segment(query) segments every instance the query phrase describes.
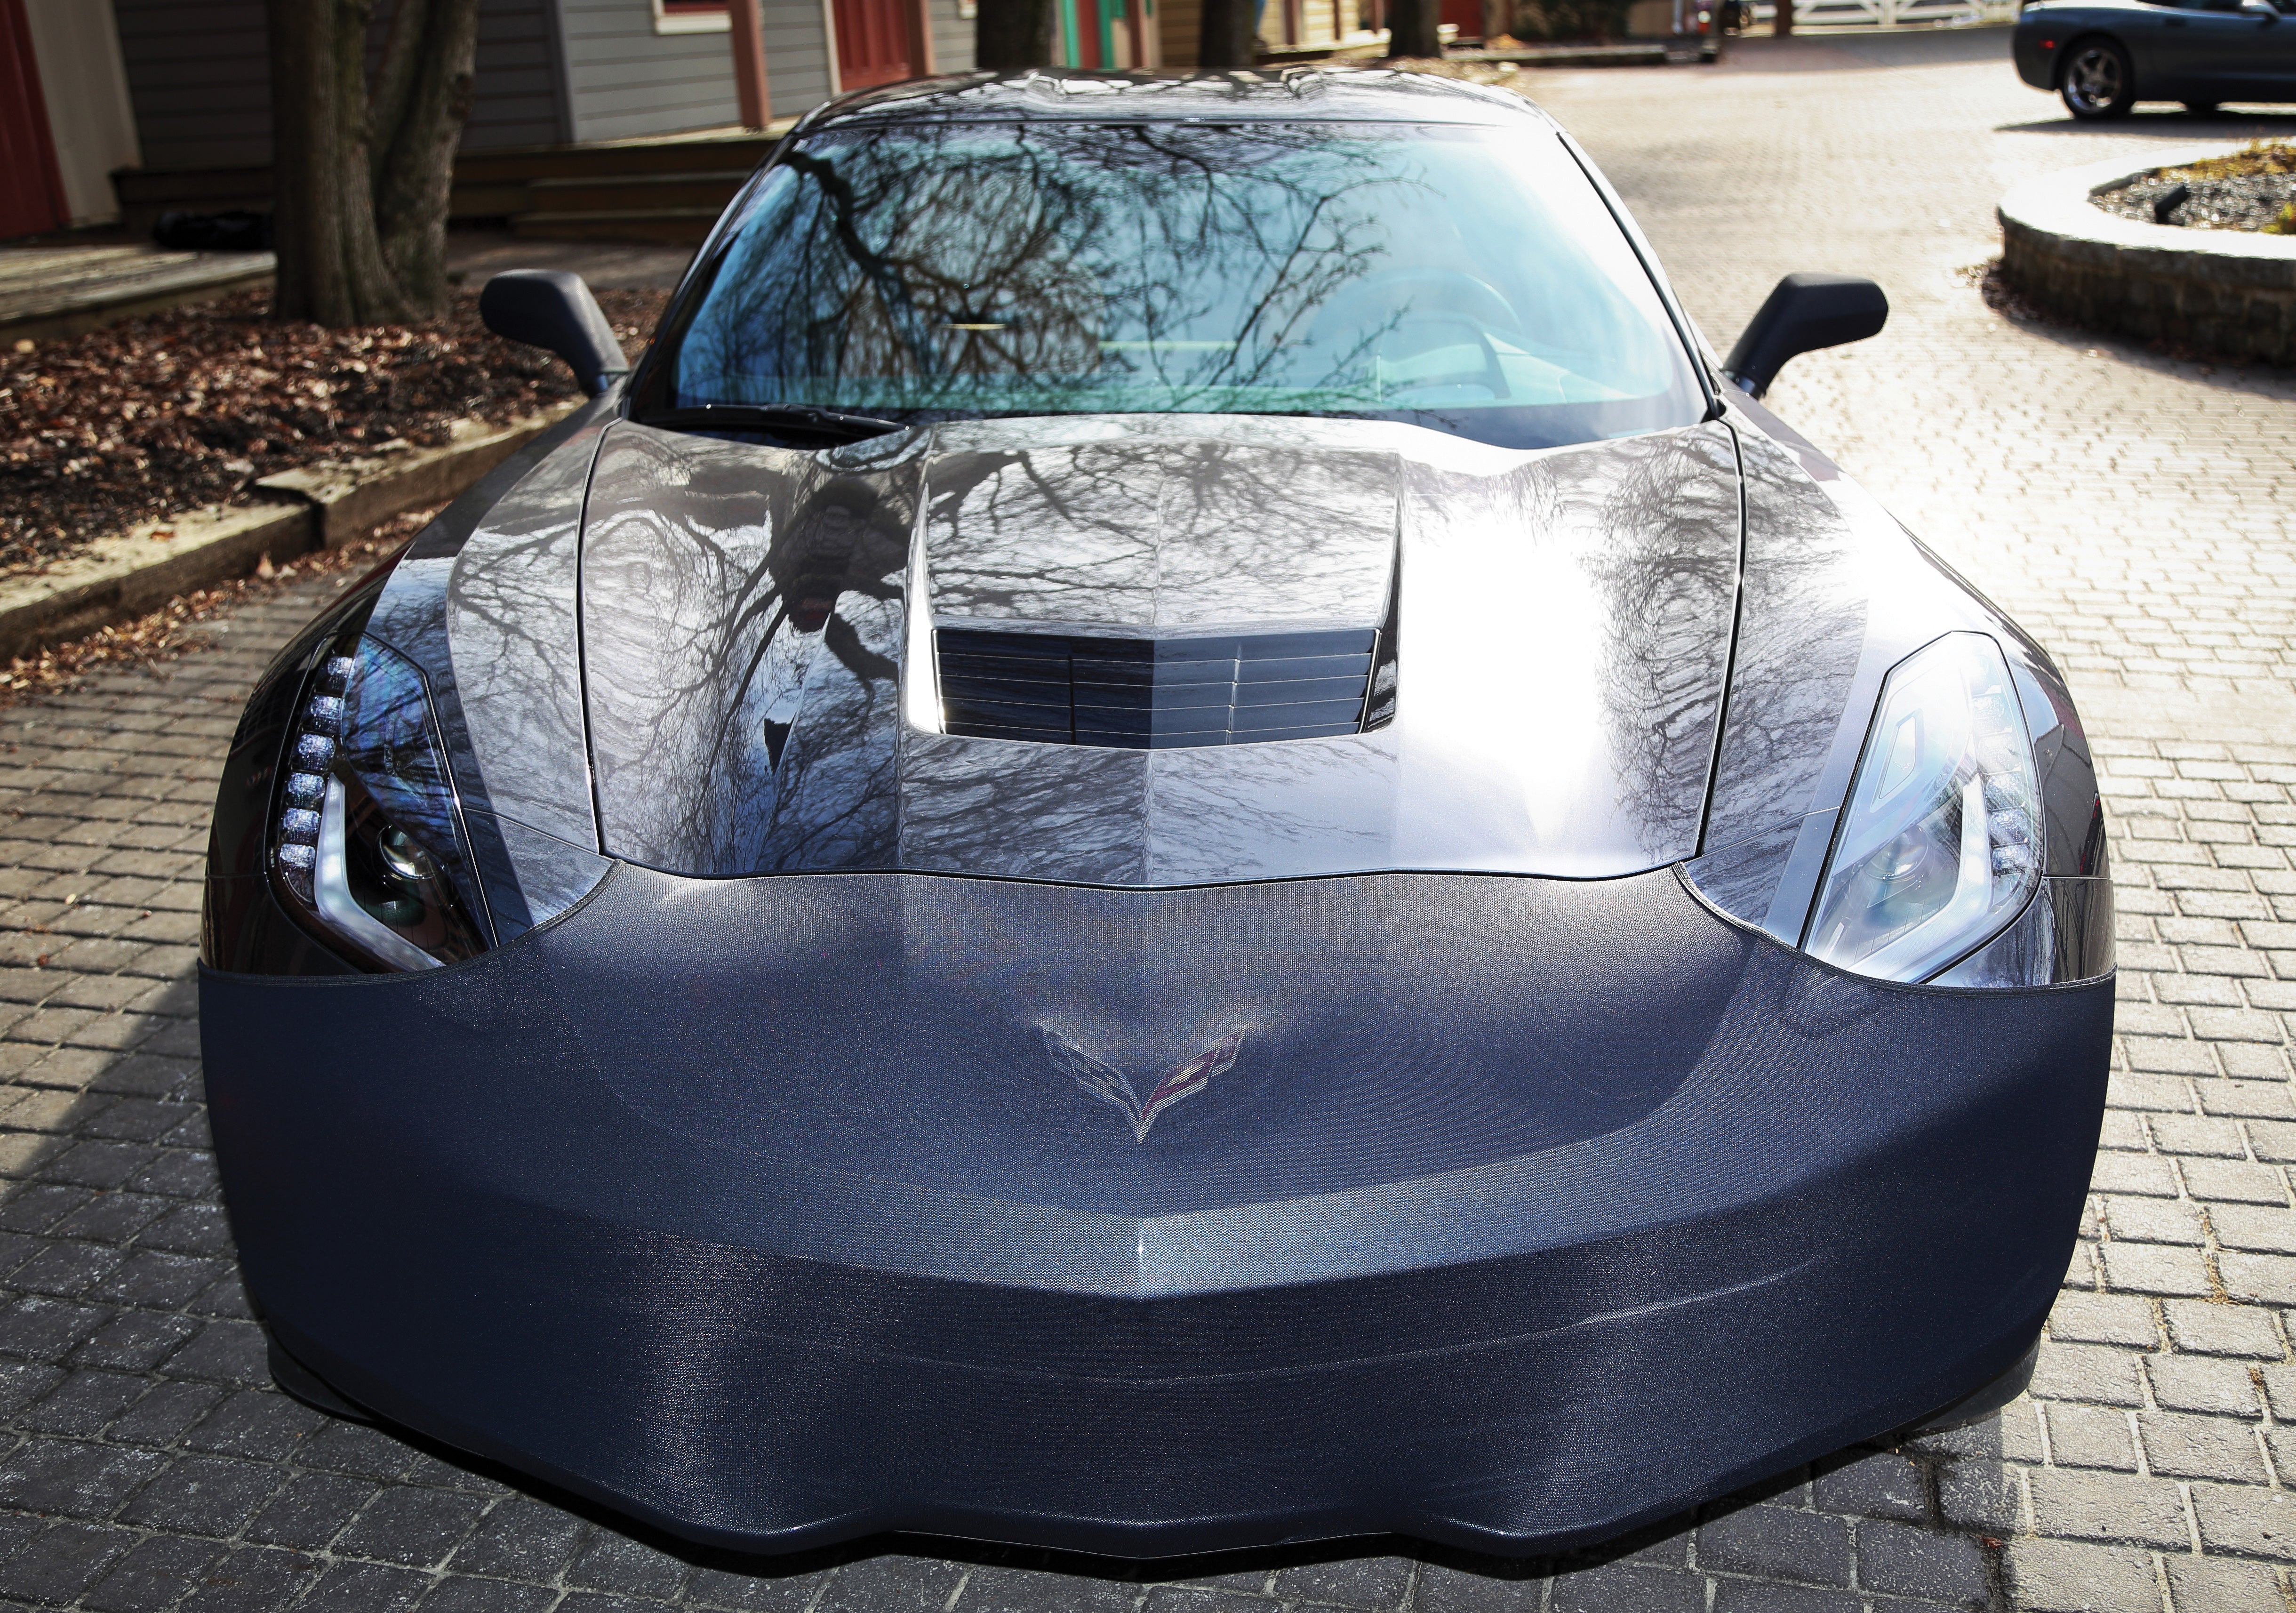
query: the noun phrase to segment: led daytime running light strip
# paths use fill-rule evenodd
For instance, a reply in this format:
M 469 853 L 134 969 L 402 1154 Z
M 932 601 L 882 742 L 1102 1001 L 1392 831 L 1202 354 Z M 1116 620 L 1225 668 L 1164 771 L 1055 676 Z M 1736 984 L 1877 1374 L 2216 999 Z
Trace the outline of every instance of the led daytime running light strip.
M 287 887 L 306 904 L 317 905 L 314 882 L 327 786 L 344 718 L 346 692 L 357 665 L 354 657 L 335 654 L 324 662 L 313 681 L 312 691 L 289 753 L 289 770 L 278 826 L 277 867 Z

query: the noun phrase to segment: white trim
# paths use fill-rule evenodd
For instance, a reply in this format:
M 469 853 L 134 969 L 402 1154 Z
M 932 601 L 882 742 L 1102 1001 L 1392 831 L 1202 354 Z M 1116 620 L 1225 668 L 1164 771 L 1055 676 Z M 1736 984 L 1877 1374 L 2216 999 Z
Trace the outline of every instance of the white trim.
M 715 12 L 672 14 L 665 12 L 663 0 L 652 0 L 653 32 L 658 36 L 726 32 L 730 31 L 730 13 L 722 8 Z
M 828 96 L 833 98 L 842 93 L 841 77 L 833 0 L 821 0 L 821 5 L 825 50 L 825 65 L 828 86 Z

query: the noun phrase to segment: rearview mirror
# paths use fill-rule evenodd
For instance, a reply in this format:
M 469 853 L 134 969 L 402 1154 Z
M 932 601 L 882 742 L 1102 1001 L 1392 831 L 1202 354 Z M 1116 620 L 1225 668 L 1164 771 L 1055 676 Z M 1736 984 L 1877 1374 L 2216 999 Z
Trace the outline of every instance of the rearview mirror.
M 550 350 L 568 363 L 585 391 L 594 395 L 604 391 L 612 377 L 627 372 L 629 366 L 611 325 L 584 279 L 570 271 L 511 270 L 492 276 L 481 292 L 478 310 L 487 329 L 509 340 Z
M 1760 398 L 1784 363 L 1801 353 L 1866 339 L 1882 332 L 1889 311 L 1886 296 L 1874 281 L 1863 277 L 1820 273 L 1796 273 L 1783 277 L 1745 329 L 1725 362 L 1725 374 L 1752 397 Z

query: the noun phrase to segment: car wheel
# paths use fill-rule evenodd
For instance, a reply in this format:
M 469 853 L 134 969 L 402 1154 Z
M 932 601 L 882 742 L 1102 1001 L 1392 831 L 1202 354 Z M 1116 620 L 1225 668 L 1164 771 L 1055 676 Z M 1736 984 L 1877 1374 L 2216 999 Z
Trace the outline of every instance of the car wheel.
M 2125 116 L 2135 101 L 2133 68 L 2127 52 L 2110 38 L 2095 37 L 2078 43 L 2069 53 L 2059 89 L 2065 107 L 2079 119 L 2103 119 Z
M 2215 103 L 2188 101 L 2184 103 L 2185 110 L 2188 115 L 2197 118 L 2214 118 L 2219 112 L 2219 104 Z

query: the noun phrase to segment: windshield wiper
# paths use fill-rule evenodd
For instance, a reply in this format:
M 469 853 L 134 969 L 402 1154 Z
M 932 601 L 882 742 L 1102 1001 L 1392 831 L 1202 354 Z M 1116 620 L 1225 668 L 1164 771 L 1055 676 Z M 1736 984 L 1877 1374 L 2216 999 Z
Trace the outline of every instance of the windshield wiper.
M 702 406 L 660 410 L 635 417 L 637 424 L 665 430 L 758 433 L 807 442 L 838 443 L 856 441 L 906 429 L 899 423 L 803 404 L 742 405 Z

